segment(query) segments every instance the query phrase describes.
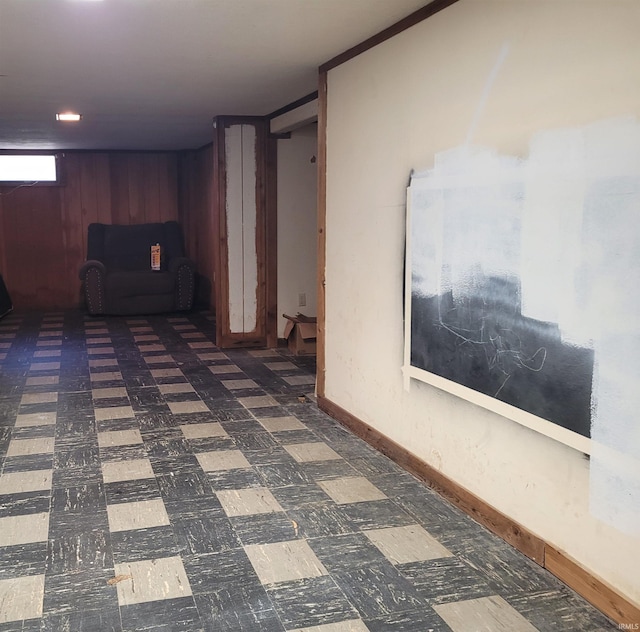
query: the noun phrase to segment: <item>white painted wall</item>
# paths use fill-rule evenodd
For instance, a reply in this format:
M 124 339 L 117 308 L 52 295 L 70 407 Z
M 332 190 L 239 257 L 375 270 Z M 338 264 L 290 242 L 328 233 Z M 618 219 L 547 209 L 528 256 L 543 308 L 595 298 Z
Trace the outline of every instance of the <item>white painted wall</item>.
M 432 169 L 435 154 L 470 142 L 505 154 L 526 157 L 532 137 L 539 131 L 582 126 L 616 116 L 640 117 L 640 37 L 640 3 L 597 0 L 577 4 L 570 0 L 542 1 L 464 0 L 328 73 L 328 114 L 326 320 L 326 396 L 572 557 L 634 601 L 640 602 L 640 584 L 636 578 L 640 562 L 640 537 L 621 531 L 613 521 L 597 518 L 591 506 L 590 465 L 581 452 L 427 384 L 412 381 L 410 392 L 403 390 L 403 262 L 406 188 L 411 170 Z
M 278 140 L 278 182 L 277 187 L 278 209 L 278 297 L 278 336 L 283 338 L 286 321 L 282 316 L 283 312 L 294 316 L 298 311 L 312 317 L 317 314 L 317 162 L 312 158 L 317 157 L 317 124 L 312 124 L 291 132 L 291 138 Z M 306 306 L 299 306 L 299 293 L 306 293 Z

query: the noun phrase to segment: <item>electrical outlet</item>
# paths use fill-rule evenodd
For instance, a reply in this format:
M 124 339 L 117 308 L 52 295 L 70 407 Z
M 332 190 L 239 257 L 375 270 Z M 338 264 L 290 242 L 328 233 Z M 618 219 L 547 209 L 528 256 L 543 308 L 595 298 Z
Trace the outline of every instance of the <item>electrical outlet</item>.
M 306 306 L 306 293 L 299 293 L 298 298 L 298 305 L 299 307 L 303 307 Z

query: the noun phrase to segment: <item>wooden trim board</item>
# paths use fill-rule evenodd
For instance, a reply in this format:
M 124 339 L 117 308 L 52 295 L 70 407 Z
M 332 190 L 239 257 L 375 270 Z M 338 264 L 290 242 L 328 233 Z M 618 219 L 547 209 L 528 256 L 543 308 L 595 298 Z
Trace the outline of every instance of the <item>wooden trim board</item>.
M 327 118 L 327 72 L 320 72 L 319 79 L 318 102 L 318 159 L 317 163 L 318 175 L 318 188 L 317 211 L 318 216 L 317 255 L 317 330 L 316 387 L 318 396 L 323 396 L 325 387 L 325 284 L 326 262 L 326 224 L 327 140 L 326 136 Z
M 228 286 L 227 238 L 225 207 L 225 200 L 226 166 L 224 158 L 225 137 L 223 120 L 215 122 L 213 152 L 213 180 L 212 209 L 213 215 L 212 232 L 214 263 L 214 282 L 216 317 L 216 344 L 221 346 L 224 332 L 228 331 L 228 304 L 229 300 Z
M 602 612 L 619 624 L 636 625 L 636 628 L 631 627 L 627 629 L 640 629 L 640 608 L 623 597 L 604 581 L 593 575 L 566 554 L 546 543 L 545 554 L 545 568 L 583 597 Z
M 321 65 L 319 69 L 321 73 L 326 72 L 342 64 L 413 26 L 457 2 L 459 0 L 434 0 L 425 6 L 380 32 L 364 41 L 356 45 Z
M 319 92 L 315 91 L 280 108 L 272 112 L 264 117 L 267 119 L 272 119 L 282 115 L 296 109 L 301 106 L 306 104 L 318 98 L 318 93 Z
M 276 244 L 267 244 L 268 239 L 277 240 L 275 216 L 277 214 L 274 164 L 275 156 L 273 148 L 275 141 L 269 140 L 267 133 L 267 122 L 264 117 L 220 116 L 215 118 L 214 167 L 214 225 L 217 229 L 215 245 L 216 277 L 215 281 L 216 297 L 216 344 L 222 348 L 237 347 L 265 347 L 267 343 L 276 344 L 276 327 L 277 269 Z M 230 291 L 229 266 L 229 234 L 227 222 L 227 166 L 226 145 L 228 130 L 233 126 L 249 126 L 255 130 L 255 153 L 253 157 L 255 173 L 255 232 L 256 282 L 256 321 L 253 331 L 232 332 L 229 313 Z
M 640 624 L 640 609 L 605 582 L 592 574 L 569 557 L 530 531 L 461 486 L 398 444 L 319 393 L 317 399 L 318 407 L 380 452 L 417 477 L 474 519 L 550 572 L 579 594 L 599 610 L 619 624 Z
M 266 339 L 267 347 L 272 348 L 277 346 L 277 315 L 278 310 L 277 297 L 277 267 L 278 255 L 277 220 L 277 140 L 267 133 L 264 140 L 266 146 L 265 169 L 266 186 L 265 217 L 265 232 L 266 298 Z

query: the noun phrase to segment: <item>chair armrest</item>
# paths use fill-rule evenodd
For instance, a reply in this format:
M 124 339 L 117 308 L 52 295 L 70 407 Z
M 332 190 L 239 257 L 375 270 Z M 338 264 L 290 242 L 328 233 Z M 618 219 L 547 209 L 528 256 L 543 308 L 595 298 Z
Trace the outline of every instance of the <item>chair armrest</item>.
M 80 278 L 83 283 L 83 287 L 86 304 L 89 314 L 95 315 L 104 313 L 106 304 L 105 293 L 105 283 L 106 269 L 103 263 L 97 260 L 87 260 L 81 267 L 79 273 Z
M 195 263 L 190 259 L 186 257 L 175 257 L 170 260 L 168 268 L 168 272 L 174 273 L 184 266 L 188 267 L 193 271 L 195 271 Z
M 106 275 L 106 269 L 104 265 L 101 261 L 95 260 L 87 260 L 81 267 L 79 271 L 79 277 L 81 280 L 85 280 L 85 277 L 90 268 L 96 268 L 102 275 Z
M 176 310 L 181 311 L 191 310 L 193 304 L 195 283 L 194 282 L 196 265 L 191 259 L 184 257 L 175 257 L 169 263 L 169 271 L 176 275 Z

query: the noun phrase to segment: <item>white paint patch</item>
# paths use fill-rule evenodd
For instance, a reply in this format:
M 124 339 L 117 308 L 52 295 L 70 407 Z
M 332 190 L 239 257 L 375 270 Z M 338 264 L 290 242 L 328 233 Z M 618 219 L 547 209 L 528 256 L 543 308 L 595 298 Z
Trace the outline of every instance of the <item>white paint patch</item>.
M 593 515 L 629 534 L 640 534 L 640 388 L 640 332 L 638 328 L 640 304 L 640 124 L 633 118 L 606 120 L 583 128 L 547 131 L 534 136 L 527 160 L 499 155 L 488 149 L 465 146 L 437 154 L 433 170 L 414 175 L 408 192 L 410 247 L 407 258 L 413 292 L 432 297 L 451 290 L 455 300 L 475 291 L 475 280 L 485 274 L 520 279 L 523 316 L 558 324 L 564 342 L 594 349 L 596 363 L 592 387 L 590 501 Z M 419 376 L 410 365 L 410 346 L 405 344 L 405 375 Z M 408 317 L 406 331 L 409 337 L 410 323 Z
M 590 510 L 596 517 L 631 535 L 640 535 L 640 425 L 638 416 L 640 408 L 640 332 L 638 328 L 640 309 L 640 145 L 640 125 L 631 118 L 599 122 L 585 130 L 586 166 L 588 185 L 585 202 L 582 237 L 584 258 L 579 271 L 580 309 L 584 319 L 593 330 L 596 362 L 592 394 L 592 455 L 590 477 Z
M 255 128 L 250 125 L 233 125 L 226 129 L 225 143 L 226 165 L 226 206 L 229 284 L 229 324 L 231 333 L 240 333 L 251 332 L 256 328 L 257 310 L 256 194 L 256 146 Z
M 243 282 L 243 226 L 242 141 L 242 125 L 234 125 L 227 128 L 225 138 L 226 182 L 226 211 L 227 233 L 228 269 L 229 303 L 229 324 L 231 332 L 242 332 L 244 327 L 243 300 L 244 289 Z
M 414 291 L 426 296 L 433 296 L 451 290 L 457 299 L 473 293 L 481 276 L 501 275 L 514 278 L 518 276 L 520 266 L 519 245 L 521 203 L 523 187 L 522 167 L 518 159 L 501 156 L 489 150 L 464 147 L 438 154 L 434 170 L 413 176 L 410 191 L 412 208 L 421 210 L 412 214 L 412 255 L 411 266 Z
M 253 125 L 243 125 L 242 141 L 243 175 L 243 285 L 244 289 L 243 304 L 243 311 L 244 315 L 243 326 L 243 332 L 251 332 L 255 330 L 257 321 L 257 248 L 256 237 L 257 215 L 256 186 L 256 169 L 257 165 L 256 152 L 256 131 Z
M 494 83 L 508 55 L 510 46 L 508 42 L 505 42 L 502 47 L 487 80 L 468 132 L 465 145 L 468 145 L 472 142 L 474 134 L 485 108 Z
M 521 294 L 523 315 L 541 321 L 558 323 L 565 337 L 571 334 L 574 343 L 588 346 L 588 335 L 577 333 L 583 329 L 575 309 L 575 271 L 580 263 L 581 239 L 581 225 L 586 184 L 584 174 L 584 137 L 578 129 L 540 133 L 533 139 L 525 170 L 525 192 L 522 209 L 521 258 Z

